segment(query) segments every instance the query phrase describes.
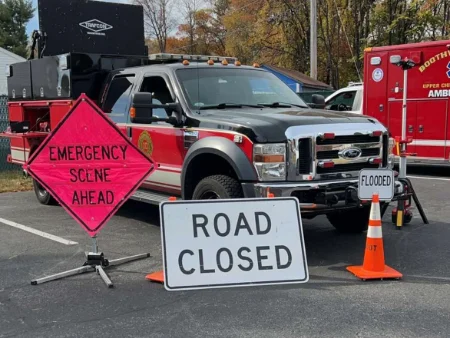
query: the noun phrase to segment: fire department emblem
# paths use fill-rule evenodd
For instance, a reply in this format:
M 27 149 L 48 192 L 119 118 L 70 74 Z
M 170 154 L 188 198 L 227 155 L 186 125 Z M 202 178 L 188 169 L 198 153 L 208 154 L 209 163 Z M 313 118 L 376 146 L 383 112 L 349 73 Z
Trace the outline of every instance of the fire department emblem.
M 450 78 L 450 61 L 447 66 L 447 73 L 446 73 L 448 78 Z
M 152 140 L 149 133 L 147 131 L 143 131 L 140 135 L 138 141 L 138 148 L 144 152 L 148 157 L 150 157 L 153 151 L 153 145 Z

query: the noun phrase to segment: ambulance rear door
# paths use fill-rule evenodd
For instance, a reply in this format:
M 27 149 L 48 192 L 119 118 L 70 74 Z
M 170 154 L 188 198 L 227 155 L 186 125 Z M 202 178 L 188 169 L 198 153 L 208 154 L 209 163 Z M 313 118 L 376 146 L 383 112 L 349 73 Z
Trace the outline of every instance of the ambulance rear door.
M 365 56 L 363 94 L 363 106 L 362 113 L 365 115 L 371 116 L 377 119 L 386 126 L 388 122 L 387 101 L 387 86 L 389 55 L 387 51 L 372 51 L 370 48 L 365 51 Z

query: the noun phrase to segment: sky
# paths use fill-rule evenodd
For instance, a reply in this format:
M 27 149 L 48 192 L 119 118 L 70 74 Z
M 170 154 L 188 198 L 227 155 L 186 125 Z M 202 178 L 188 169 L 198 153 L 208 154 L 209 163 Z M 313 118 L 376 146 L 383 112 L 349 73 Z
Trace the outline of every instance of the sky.
M 31 19 L 27 26 L 27 35 L 30 36 L 33 30 L 38 29 L 39 27 L 38 21 L 37 4 L 37 0 L 32 0 L 33 6 L 35 9 L 34 17 Z M 100 1 L 114 2 L 121 3 L 130 3 L 130 0 L 97 0 Z

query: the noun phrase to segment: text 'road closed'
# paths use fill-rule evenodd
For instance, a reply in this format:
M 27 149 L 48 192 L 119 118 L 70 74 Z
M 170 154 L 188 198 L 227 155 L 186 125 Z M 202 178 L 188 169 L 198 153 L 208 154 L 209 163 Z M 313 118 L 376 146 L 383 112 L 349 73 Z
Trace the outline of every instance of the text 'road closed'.
M 298 202 L 293 198 L 278 199 L 198 201 L 166 202 L 161 205 L 161 218 L 165 279 L 165 285 L 168 290 L 186 289 L 282 283 L 300 283 L 308 281 L 308 274 Z

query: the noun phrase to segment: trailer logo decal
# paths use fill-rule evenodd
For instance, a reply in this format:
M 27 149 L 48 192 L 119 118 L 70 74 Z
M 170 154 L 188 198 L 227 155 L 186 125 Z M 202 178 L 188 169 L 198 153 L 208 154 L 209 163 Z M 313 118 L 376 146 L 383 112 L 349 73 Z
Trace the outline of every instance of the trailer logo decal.
M 138 148 L 143 151 L 146 155 L 150 157 L 153 151 L 153 144 L 150 135 L 147 131 L 143 131 L 140 135 L 138 141 Z
M 383 78 L 383 70 L 381 68 L 377 68 L 373 71 L 372 76 L 373 80 L 376 82 L 380 82 Z
M 113 28 L 114 27 L 97 19 L 93 19 L 91 20 L 79 23 L 80 26 L 88 30 L 87 34 L 96 35 L 105 35 L 104 31 L 108 30 Z

